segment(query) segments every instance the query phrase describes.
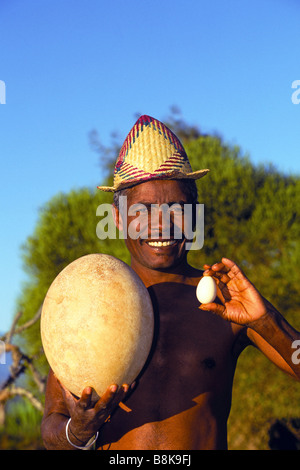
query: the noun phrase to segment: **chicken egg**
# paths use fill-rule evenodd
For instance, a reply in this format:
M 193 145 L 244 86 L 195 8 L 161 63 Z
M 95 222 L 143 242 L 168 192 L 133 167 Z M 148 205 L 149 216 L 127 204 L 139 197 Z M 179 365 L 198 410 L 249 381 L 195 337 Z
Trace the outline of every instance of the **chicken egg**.
M 196 295 L 199 302 L 204 304 L 213 302 L 215 300 L 217 291 L 216 286 L 216 284 L 213 278 L 209 276 L 204 276 L 199 282 L 196 289 Z

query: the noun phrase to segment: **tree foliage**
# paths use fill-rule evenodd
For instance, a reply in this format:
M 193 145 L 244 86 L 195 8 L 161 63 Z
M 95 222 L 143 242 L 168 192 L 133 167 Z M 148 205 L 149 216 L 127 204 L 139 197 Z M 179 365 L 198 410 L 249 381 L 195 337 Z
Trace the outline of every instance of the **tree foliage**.
M 214 263 L 224 256 L 234 259 L 242 268 L 261 292 L 280 307 L 284 313 L 300 304 L 300 295 L 298 287 L 300 278 L 296 263 L 300 256 L 299 237 L 300 224 L 299 217 L 300 180 L 298 176 L 290 176 L 282 174 L 269 165 L 255 167 L 247 156 L 242 156 L 240 148 L 227 146 L 217 137 L 202 136 L 185 145 L 193 168 L 210 168 L 210 173 L 198 182 L 199 202 L 204 202 L 205 212 L 205 240 L 203 250 L 191 253 L 192 262 Z
M 100 240 L 96 234 L 96 227 L 99 220 L 96 215 L 97 206 L 108 201 L 110 195 L 102 194 L 97 190 L 85 188 L 76 191 L 72 191 L 67 194 L 59 194 L 55 196 L 41 209 L 39 219 L 34 232 L 27 240 L 23 247 L 23 258 L 25 269 L 30 277 L 19 301 L 19 310 L 24 311 L 23 321 L 28 320 L 41 305 L 48 289 L 56 276 L 72 261 L 84 255 L 92 253 L 105 253 L 112 254 L 126 262 L 130 261 L 123 240 Z M 32 330 L 27 333 L 34 336 L 26 339 L 31 351 L 36 347 L 40 347 L 40 338 L 36 331 Z

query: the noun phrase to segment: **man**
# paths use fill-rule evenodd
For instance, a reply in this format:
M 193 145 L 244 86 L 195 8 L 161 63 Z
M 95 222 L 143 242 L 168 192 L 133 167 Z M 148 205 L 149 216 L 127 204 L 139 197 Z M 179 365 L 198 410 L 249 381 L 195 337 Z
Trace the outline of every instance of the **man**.
M 170 211 L 167 222 L 162 211 L 155 220 L 151 216 L 151 209 L 167 204 L 171 207 L 176 204 L 182 207 L 196 202 L 195 180 L 204 176 L 209 170 L 192 171 L 183 147 L 175 135 L 163 124 L 148 116 L 142 116 L 133 127 L 125 140 L 115 167 L 114 186 L 99 189 L 114 192 L 114 218 L 119 229 L 125 231 L 136 222 L 138 237 L 128 236 L 125 241 L 131 256 L 131 266 L 140 277 L 149 291 L 153 304 L 155 316 L 155 331 L 152 349 L 144 369 L 135 384 L 112 384 L 95 405 L 91 400 L 92 389 L 87 387 L 77 399 L 62 386 L 50 370 L 47 387 L 45 409 L 41 432 L 47 449 L 67 449 L 88 448 L 95 440 L 97 449 L 137 450 L 142 449 L 185 450 L 202 449 L 227 449 L 227 421 L 230 409 L 233 378 L 238 357 L 245 347 L 252 344 L 259 348 L 273 363 L 296 379 L 300 379 L 300 366 L 292 362 L 292 343 L 300 338 L 300 334 L 291 327 L 274 307 L 262 297 L 234 262 L 226 258 L 212 266 L 204 265 L 204 272 L 189 265 L 187 259 L 186 219 L 182 216 L 182 237 L 173 236 L 179 219 Z M 212 275 L 218 285 L 218 297 L 214 303 L 199 306 L 195 293 L 197 284 L 203 275 Z M 126 196 L 128 209 L 133 207 L 137 210 L 124 214 L 119 205 L 119 195 Z

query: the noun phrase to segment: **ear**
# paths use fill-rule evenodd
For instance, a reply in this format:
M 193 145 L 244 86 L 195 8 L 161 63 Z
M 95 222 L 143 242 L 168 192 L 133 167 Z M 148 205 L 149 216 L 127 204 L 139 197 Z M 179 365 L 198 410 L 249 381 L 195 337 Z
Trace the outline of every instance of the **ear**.
M 123 223 L 121 215 L 119 209 L 113 203 L 112 208 L 112 213 L 114 221 L 115 224 L 119 231 L 122 231 L 123 229 Z

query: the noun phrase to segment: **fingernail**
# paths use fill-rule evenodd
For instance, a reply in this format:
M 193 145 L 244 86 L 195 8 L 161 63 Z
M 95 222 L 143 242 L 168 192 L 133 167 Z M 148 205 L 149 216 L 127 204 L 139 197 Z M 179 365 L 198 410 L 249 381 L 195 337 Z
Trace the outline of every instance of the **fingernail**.
M 112 385 L 110 388 L 110 389 L 114 394 L 116 392 L 118 388 L 117 385 Z

